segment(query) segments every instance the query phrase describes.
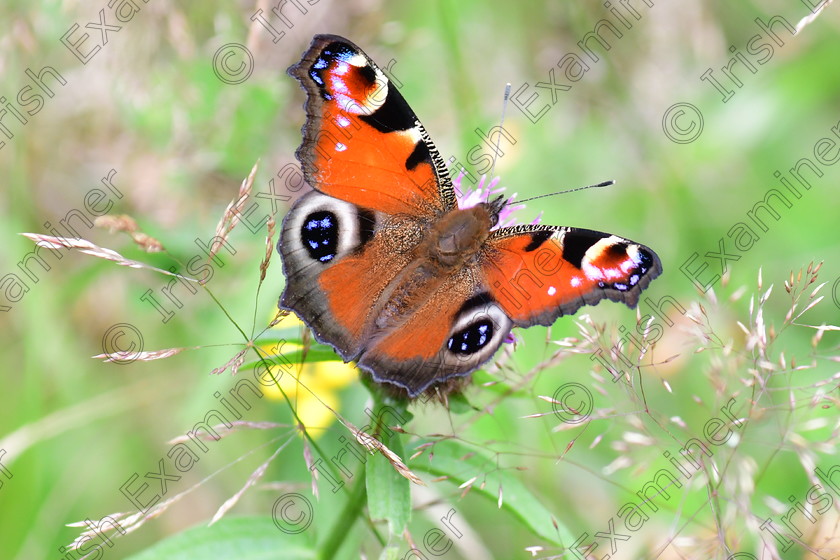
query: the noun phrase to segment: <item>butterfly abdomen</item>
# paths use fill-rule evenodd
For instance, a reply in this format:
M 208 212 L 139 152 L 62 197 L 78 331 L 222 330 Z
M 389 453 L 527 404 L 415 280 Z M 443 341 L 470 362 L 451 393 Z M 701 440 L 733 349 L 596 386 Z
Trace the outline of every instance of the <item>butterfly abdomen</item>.
M 378 303 L 373 310 L 375 318 L 374 324 L 377 330 L 391 330 L 399 327 L 441 284 L 441 280 L 438 267 L 425 260 L 415 260 L 399 273 L 392 281 L 380 298 Z
M 380 330 L 395 329 L 439 291 L 446 280 L 462 273 L 473 265 L 488 236 L 492 217 L 483 204 L 463 210 L 455 209 L 443 215 L 428 232 L 420 243 L 413 249 L 411 262 L 391 282 L 374 307 L 375 327 Z

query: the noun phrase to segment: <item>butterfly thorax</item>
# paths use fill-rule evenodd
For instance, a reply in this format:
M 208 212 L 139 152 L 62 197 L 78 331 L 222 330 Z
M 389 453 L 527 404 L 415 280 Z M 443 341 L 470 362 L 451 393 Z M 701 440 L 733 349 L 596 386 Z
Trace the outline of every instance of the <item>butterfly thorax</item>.
M 431 261 L 444 268 L 454 268 L 462 265 L 480 251 L 488 236 L 494 220 L 486 204 L 480 204 L 466 209 L 454 209 L 443 215 L 434 225 L 426 241 L 420 248 L 420 252 Z

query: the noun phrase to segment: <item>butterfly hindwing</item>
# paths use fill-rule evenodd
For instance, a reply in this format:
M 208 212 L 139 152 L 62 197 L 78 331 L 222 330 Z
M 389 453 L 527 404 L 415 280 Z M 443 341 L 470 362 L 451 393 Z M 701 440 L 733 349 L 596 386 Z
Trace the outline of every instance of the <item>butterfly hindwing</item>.
M 303 130 L 304 140 L 296 155 L 301 162 L 305 176 L 310 185 L 324 193 L 357 205 L 389 214 L 407 213 L 416 216 L 431 217 L 455 207 L 454 192 L 443 161 L 424 128 L 392 82 L 360 48 L 346 39 L 332 35 L 317 35 L 299 63 L 289 68 L 289 73 L 300 81 L 307 94 L 307 120 Z
M 299 199 L 285 217 L 278 249 L 283 259 L 283 265 L 287 283 L 280 301 L 280 307 L 293 310 L 307 322 L 319 340 L 330 343 L 348 361 L 359 354 L 363 346 L 363 336 L 372 302 L 398 271 L 406 257 L 389 252 L 380 245 L 386 238 L 375 238 L 375 231 L 385 216 L 312 190 Z M 377 262 L 381 265 L 387 263 L 392 265 L 384 269 L 371 264 Z
M 416 397 L 434 385 L 469 374 L 491 358 L 510 332 L 512 323 L 498 304 L 492 300 L 481 281 L 479 271 L 475 269 L 463 269 L 435 284 L 435 289 L 397 328 L 381 332 L 371 340 L 370 345 L 358 362 L 359 367 L 369 371 L 376 381 L 393 384 L 405 390 L 411 398 Z
M 488 241 L 484 261 L 484 275 L 493 296 L 517 326 L 550 325 L 560 316 L 575 313 L 582 305 L 594 305 L 604 298 L 636 307 L 641 291 L 663 271 L 658 256 L 648 247 L 614 235 L 585 229 L 539 225 L 528 225 L 501 229 L 494 232 Z

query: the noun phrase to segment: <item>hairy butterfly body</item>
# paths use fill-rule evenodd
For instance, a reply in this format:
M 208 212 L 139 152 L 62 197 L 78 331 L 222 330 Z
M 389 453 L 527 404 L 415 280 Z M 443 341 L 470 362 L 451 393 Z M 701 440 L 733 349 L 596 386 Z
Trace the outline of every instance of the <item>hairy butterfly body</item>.
M 605 298 L 635 307 L 642 290 L 662 271 L 660 260 L 650 248 L 617 236 L 578 228 L 536 225 L 496 228 L 506 203 L 501 198 L 461 209 L 443 161 L 425 129 L 395 87 L 365 53 L 346 38 L 318 34 L 301 60 L 288 71 L 300 81 L 307 95 L 303 142 L 296 154 L 313 191 L 300 198 L 285 217 L 279 247 L 287 282 L 279 306 L 295 311 L 310 327 L 319 341 L 332 345 L 345 361 L 354 361 L 376 381 L 396 386 L 412 397 L 448 380 L 468 374 L 490 359 L 515 326 L 550 325 L 559 317 Z

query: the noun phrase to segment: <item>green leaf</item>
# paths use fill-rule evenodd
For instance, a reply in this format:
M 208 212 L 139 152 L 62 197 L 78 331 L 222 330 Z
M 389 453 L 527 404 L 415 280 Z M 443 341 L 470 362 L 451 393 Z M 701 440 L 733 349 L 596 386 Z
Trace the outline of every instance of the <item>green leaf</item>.
M 283 355 L 282 357 L 269 357 L 264 361 L 269 365 L 286 365 L 290 364 L 295 365 L 299 364 L 303 362 L 312 363 L 335 361 L 341 362 L 341 358 L 331 349 L 322 347 L 318 348 L 311 348 L 304 354 L 301 350 L 296 350 Z M 248 371 L 253 369 L 262 364 L 263 360 L 257 360 L 246 363 L 239 367 L 239 371 Z
M 454 414 L 464 414 L 476 411 L 477 409 L 472 405 L 469 402 L 464 394 L 458 392 L 450 394 L 447 398 L 447 400 L 450 412 Z
M 383 519 L 388 521 L 390 535 L 401 536 L 410 518 L 411 502 L 409 480 L 402 476 L 387 459 L 383 454 L 378 452 L 369 459 L 366 470 L 366 484 L 369 514 L 372 520 Z M 399 433 L 374 425 L 374 435 L 393 452 L 405 460 L 405 453 Z M 390 402 L 387 406 L 377 400 L 374 410 L 374 417 L 381 420 L 386 427 L 393 411 L 404 418 L 408 414 L 403 403 Z
M 438 442 L 434 447 L 434 454 L 431 460 L 422 455 L 408 465 L 413 471 L 423 471 L 438 476 L 446 475 L 452 483 L 461 484 L 472 478 L 477 477 L 471 491 L 486 496 L 496 504 L 498 500 L 500 486 L 502 490 L 503 500 L 502 508 L 512 514 L 527 526 L 538 536 L 550 542 L 563 546 L 569 546 L 575 539 L 567 528 L 553 517 L 551 513 L 511 471 L 499 470 L 495 461 L 455 441 Z M 425 443 L 419 440 L 418 445 Z
M 316 555 L 311 538 L 307 533 L 289 534 L 282 532 L 274 523 L 271 517 L 226 517 L 209 527 L 205 524 L 193 527 L 166 539 L 131 557 L 127 560 L 215 560 L 221 558 L 235 558 L 239 560 L 271 560 L 275 559 L 294 560 L 315 559 Z
M 403 547 L 398 544 L 398 539 L 392 535 L 391 540 L 383 549 L 380 554 L 379 560 L 400 560 L 400 552 Z

